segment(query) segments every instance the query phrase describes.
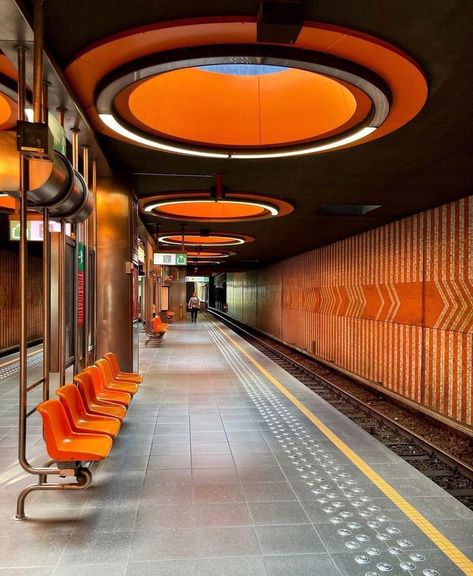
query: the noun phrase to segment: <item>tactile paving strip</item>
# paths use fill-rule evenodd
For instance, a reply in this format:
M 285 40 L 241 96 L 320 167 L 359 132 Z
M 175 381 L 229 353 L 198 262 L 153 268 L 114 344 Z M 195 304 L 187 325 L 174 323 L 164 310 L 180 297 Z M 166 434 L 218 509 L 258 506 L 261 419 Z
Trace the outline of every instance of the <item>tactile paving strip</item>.
M 284 398 L 248 364 L 210 322 L 206 322 L 206 326 L 217 345 L 237 375 L 242 386 L 274 436 L 310 490 L 314 501 L 332 524 L 337 527 L 336 532 L 342 541 L 347 552 L 352 554 L 353 568 L 358 567 L 356 574 L 360 573 L 359 568 L 366 566 L 365 576 L 380 576 L 384 574 L 406 574 L 428 576 L 441 576 L 439 571 L 433 567 L 428 557 L 429 550 L 416 551 L 410 538 L 403 536 L 402 531 L 391 519 L 388 511 L 383 511 L 370 496 L 365 494 L 365 490 L 353 476 L 345 470 L 350 461 L 334 446 L 327 446 L 327 442 L 311 424 L 307 425 L 304 417 Z M 449 570 L 448 576 L 462 573 L 452 566 L 453 572 Z
M 0 380 L 8 378 L 18 373 L 20 369 L 20 365 L 19 360 L 0 368 Z M 29 355 L 27 361 L 27 366 L 31 367 L 38 364 L 42 362 L 43 358 L 42 351 Z

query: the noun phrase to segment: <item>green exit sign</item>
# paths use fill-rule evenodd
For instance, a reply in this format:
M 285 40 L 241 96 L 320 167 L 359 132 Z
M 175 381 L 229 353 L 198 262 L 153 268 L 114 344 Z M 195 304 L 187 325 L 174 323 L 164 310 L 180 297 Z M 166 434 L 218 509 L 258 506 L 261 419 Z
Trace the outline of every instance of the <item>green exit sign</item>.
M 187 266 L 187 253 L 164 253 L 160 252 L 154 254 L 154 264 L 157 265 L 180 266 Z

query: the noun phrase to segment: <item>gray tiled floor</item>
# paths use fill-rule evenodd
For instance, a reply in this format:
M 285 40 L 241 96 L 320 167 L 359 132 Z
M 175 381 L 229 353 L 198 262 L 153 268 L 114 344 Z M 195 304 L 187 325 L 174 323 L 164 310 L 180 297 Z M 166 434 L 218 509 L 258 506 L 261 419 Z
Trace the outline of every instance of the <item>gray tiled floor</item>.
M 0 534 L 0 576 L 14 574 L 47 576 L 90 574 L 94 576 L 222 576 L 362 576 L 380 574 L 390 565 L 390 574 L 424 575 L 426 569 L 436 570 L 442 576 L 454 576 L 462 573 L 417 527 L 287 400 L 207 320 L 194 324 L 174 323 L 159 349 L 140 348 L 141 368 L 146 375 L 109 458 L 94 467 L 94 485 L 85 492 L 33 494 L 27 501 L 28 522 L 12 522 L 17 493 L 27 480 L 14 463 L 16 452 L 16 388 L 14 376 L 1 382 L 0 443 L 0 520 L 4 529 Z M 466 554 L 473 558 L 473 514 L 384 448 L 265 357 L 232 336 L 351 447 L 358 450 L 378 473 L 386 472 L 386 478 Z M 31 419 L 29 450 L 39 459 L 44 458 L 39 421 Z

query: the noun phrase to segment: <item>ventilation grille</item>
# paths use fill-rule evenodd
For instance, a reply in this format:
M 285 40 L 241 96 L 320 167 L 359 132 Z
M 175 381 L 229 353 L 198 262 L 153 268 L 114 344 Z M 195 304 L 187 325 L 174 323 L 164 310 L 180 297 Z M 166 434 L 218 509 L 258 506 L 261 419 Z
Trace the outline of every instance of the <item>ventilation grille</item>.
M 381 205 L 355 205 L 333 204 L 320 205 L 319 214 L 332 215 L 355 216 L 363 216 L 381 207 Z

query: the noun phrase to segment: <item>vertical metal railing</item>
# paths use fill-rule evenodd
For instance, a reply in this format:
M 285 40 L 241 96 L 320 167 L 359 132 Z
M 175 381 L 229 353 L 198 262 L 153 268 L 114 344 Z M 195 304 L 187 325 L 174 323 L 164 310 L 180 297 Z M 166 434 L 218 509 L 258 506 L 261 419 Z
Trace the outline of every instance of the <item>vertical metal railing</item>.
M 32 390 L 44 382 L 44 377 L 28 386 L 27 353 L 28 322 L 27 311 L 27 273 L 28 257 L 27 219 L 28 165 L 28 160 L 20 153 L 19 198 L 20 226 L 19 260 L 20 308 L 20 348 L 19 361 L 20 365 L 19 384 L 19 425 L 18 460 L 24 470 L 33 474 L 59 474 L 59 470 L 52 470 L 48 468 L 36 468 L 29 463 L 26 455 L 27 419 L 35 410 L 28 411 L 28 392 Z M 37 14 L 42 12 L 41 0 L 35 0 L 35 39 L 34 64 L 35 68 L 34 77 L 36 90 L 34 90 L 36 107 L 35 108 L 35 117 L 41 120 L 42 112 L 41 105 L 43 101 L 42 90 L 42 16 Z M 18 121 L 25 121 L 26 91 L 26 54 L 28 50 L 25 46 L 18 46 Z M 16 518 L 21 519 L 25 518 L 24 511 L 24 499 L 27 493 L 25 489 L 19 497 Z M 40 103 L 38 107 L 37 101 L 38 97 Z
M 92 214 L 93 238 L 94 275 L 93 280 L 93 300 L 94 304 L 92 322 L 91 332 L 93 335 L 93 362 L 97 361 L 97 356 L 96 352 L 97 348 L 96 336 L 97 318 L 97 164 L 95 158 L 92 161 L 92 190 L 94 198 L 94 209 Z
M 20 336 L 19 411 L 19 461 L 23 468 L 27 469 L 29 465 L 26 459 L 26 434 L 28 377 L 27 370 L 27 315 L 26 304 L 27 296 L 26 292 L 27 268 L 27 160 L 20 154 L 19 198 L 20 226 L 19 261 L 20 299 Z M 18 50 L 18 121 L 25 121 L 25 96 L 26 56 L 27 48 L 19 45 Z
M 43 210 L 43 400 L 48 400 L 50 391 L 49 389 L 50 375 L 50 320 L 51 300 L 50 296 L 51 290 L 51 278 L 50 274 L 51 264 L 50 232 L 49 227 L 49 210 L 46 206 Z M 42 82 L 42 103 L 40 117 L 37 121 L 35 110 L 35 122 L 40 121 L 44 123 L 48 123 L 48 96 L 49 82 Z
M 58 259 L 58 321 L 59 327 L 58 350 L 59 385 L 61 386 L 65 385 L 65 365 L 66 361 L 65 354 L 66 330 L 65 289 L 66 244 L 65 223 L 63 219 L 61 219 L 61 224 L 59 240 Z
M 73 363 L 73 370 L 75 376 L 80 370 L 81 343 L 80 332 L 78 321 L 78 304 L 77 300 L 78 288 L 78 262 L 79 244 L 82 240 L 82 229 L 83 227 L 81 223 L 74 224 L 75 236 L 74 260 L 73 264 L 74 268 L 74 282 L 75 286 L 73 304 L 74 308 L 73 319 L 73 354 L 74 358 Z M 75 171 L 79 171 L 79 129 L 75 128 L 71 128 L 72 138 L 72 166 Z
M 83 237 L 84 271 L 83 294 L 83 315 L 82 338 L 82 356 L 80 365 L 82 369 L 88 365 L 89 345 L 89 332 L 90 328 L 89 323 L 89 276 L 90 272 L 89 265 L 89 226 L 87 220 L 83 226 Z M 89 147 L 84 145 L 82 148 L 83 171 L 82 172 L 87 188 L 89 188 Z
M 20 232 L 19 255 L 20 311 L 20 367 L 19 390 L 19 432 L 18 455 L 19 464 L 27 472 L 38 476 L 37 483 L 29 485 L 20 492 L 17 500 L 16 521 L 25 519 L 25 502 L 27 495 L 36 490 L 80 490 L 88 487 L 92 479 L 90 470 L 75 466 L 73 470 L 56 468 L 50 467 L 54 460 L 50 460 L 42 467 L 36 467 L 30 464 L 27 458 L 27 418 L 36 411 L 36 407 L 28 411 L 28 393 L 43 383 L 43 400 L 49 398 L 50 333 L 51 251 L 49 227 L 49 212 L 45 208 L 43 215 L 43 375 L 37 382 L 28 385 L 27 356 L 28 321 L 27 314 L 28 247 L 27 228 L 27 209 L 29 184 L 28 161 L 24 154 L 20 152 L 19 191 Z M 44 0 L 34 0 L 34 43 L 33 98 L 34 122 L 47 123 L 47 85 L 43 81 L 43 49 L 44 25 L 42 5 Z M 64 352 L 65 334 L 65 222 L 61 221 L 59 264 L 60 268 L 59 311 L 60 318 L 59 359 L 61 385 L 65 384 L 65 356 Z M 26 87 L 26 47 L 18 46 L 18 121 L 25 121 Z M 47 483 L 47 475 L 76 476 L 77 482 L 73 484 L 55 483 Z

